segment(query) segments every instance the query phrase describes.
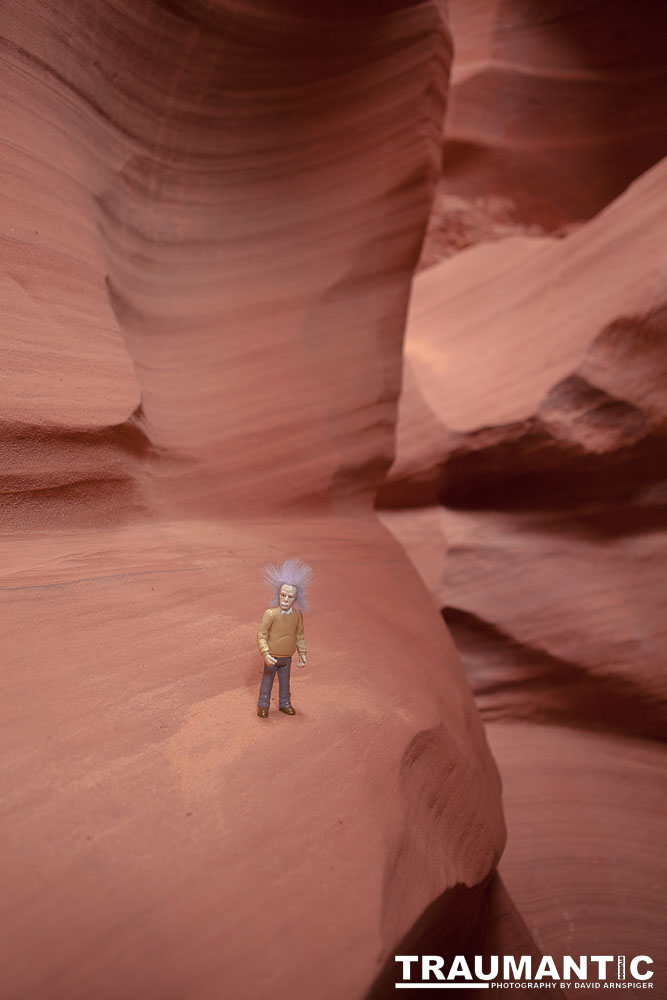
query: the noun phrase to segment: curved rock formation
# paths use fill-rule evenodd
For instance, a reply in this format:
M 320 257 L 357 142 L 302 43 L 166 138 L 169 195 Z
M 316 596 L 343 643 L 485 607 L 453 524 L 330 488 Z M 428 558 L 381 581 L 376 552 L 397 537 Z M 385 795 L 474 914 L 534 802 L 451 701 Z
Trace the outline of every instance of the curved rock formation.
M 457 886 L 482 886 L 498 859 L 504 838 L 497 775 L 452 644 L 399 547 L 370 519 L 283 520 L 278 544 L 275 523 L 186 521 L 17 537 L 6 549 L 2 602 L 7 669 L 3 680 L 6 834 L 4 892 L 11 917 L 5 924 L 3 959 L 8 992 L 34 996 L 143 995 L 362 996 L 393 947 L 435 897 Z M 279 551 L 300 551 L 319 573 L 313 608 L 307 617 L 310 667 L 294 676 L 292 688 L 297 714 L 292 720 L 274 711 L 265 723 L 254 715 L 261 666 L 253 647 L 264 595 L 257 583 L 262 559 Z M 396 608 L 404 609 L 409 625 L 386 627 Z M 456 908 L 445 905 L 441 926 L 456 925 Z
M 420 274 L 415 282 L 406 340 L 406 380 L 399 411 L 396 459 L 381 494 L 382 504 L 398 506 L 440 498 L 453 505 L 487 506 L 530 505 L 532 496 L 543 507 L 545 491 L 551 505 L 605 495 L 628 496 L 661 476 L 645 459 L 664 430 L 664 240 L 655 219 L 666 206 L 667 161 L 662 161 L 588 225 L 563 240 L 518 238 L 471 249 Z M 577 476 L 562 474 L 567 464 Z
M 381 497 L 388 507 L 424 508 L 411 519 L 407 509 L 390 522 L 415 557 L 464 654 L 480 706 L 492 717 L 533 715 L 657 736 L 664 724 L 665 688 L 661 650 L 666 636 L 661 614 L 660 555 L 663 548 L 667 375 L 664 350 L 666 295 L 662 233 L 652 222 L 666 193 L 667 161 L 652 170 L 598 218 L 563 241 L 518 241 L 478 248 L 421 275 L 416 282 L 406 346 L 410 366 L 401 403 L 397 457 Z M 446 559 L 426 540 L 440 536 Z M 475 280 L 483 268 L 486 278 L 484 295 Z M 439 501 L 452 509 L 445 515 L 432 506 Z
M 41 427 L 89 429 L 124 423 L 143 432 L 153 446 L 152 476 L 128 468 L 141 482 L 148 504 L 207 513 L 269 505 L 263 487 L 266 464 L 283 467 L 271 489 L 272 505 L 371 491 L 391 459 L 393 418 L 408 288 L 437 171 L 443 66 L 450 58 L 437 7 L 429 5 L 356 16 L 349 12 L 333 19 L 258 9 L 203 3 L 196 8 L 153 4 L 128 17 L 110 5 L 101 5 L 91 22 L 86 4 L 69 6 L 65 29 L 54 38 L 50 19 L 6 16 L 12 87 L 6 97 L 13 145 L 8 271 L 14 287 L 37 290 L 32 314 L 18 295 L 8 319 L 13 341 L 5 420 Z M 48 360 L 38 362 L 28 384 L 32 401 L 25 403 L 24 370 L 31 349 L 43 352 L 44 327 L 36 308 L 68 332 L 57 352 L 55 373 L 73 357 L 72 372 L 44 391 Z M 44 450 L 35 449 L 36 476 L 20 489 L 44 488 Z M 91 402 L 80 403 L 87 384 Z
M 667 138 L 664 108 L 667 97 L 667 73 L 664 56 L 665 11 L 659 3 L 642 4 L 641 10 L 627 0 L 567 4 L 554 0 L 451 0 L 450 9 L 456 51 L 443 146 L 443 172 L 422 261 L 427 266 L 469 245 L 523 231 L 538 233 L 560 231 L 592 217 L 665 154 Z
M 661 899 L 664 748 L 660 748 L 667 720 L 664 597 L 667 401 L 665 248 L 660 220 L 665 211 L 667 160 L 651 169 L 600 215 L 563 240 L 515 238 L 470 250 L 417 276 L 406 338 L 407 371 L 399 413 L 397 457 L 381 495 L 384 520 L 409 552 L 447 620 L 474 691 L 503 779 L 509 846 L 499 871 L 537 946 L 550 954 L 592 954 L 604 944 L 604 953 L 653 955 L 656 988 L 661 989 L 667 965 L 660 925 L 665 902 Z
M 504 777 L 511 841 L 501 872 L 518 912 L 496 870 L 505 840 L 499 776 L 453 643 L 419 576 L 370 508 L 393 456 L 403 332 L 411 278 L 438 178 L 451 42 L 438 0 L 324 4 L 323 0 L 120 0 L 8 3 L 0 15 L 3 68 L 3 362 L 0 369 L 3 678 L 3 980 L 8 997 L 212 997 L 338 1000 L 393 997 L 394 951 L 558 952 L 606 949 L 650 949 L 659 962 L 658 738 L 664 718 L 656 557 L 662 488 L 654 455 L 664 436 L 664 394 L 657 378 L 664 324 L 663 244 L 654 221 L 664 200 L 665 166 L 657 166 L 601 215 L 559 243 L 540 234 L 592 215 L 660 155 L 665 74 L 653 14 L 630 19 L 628 4 L 561 8 L 513 1 L 452 3 L 458 51 L 445 161 L 448 204 L 435 206 L 448 226 L 445 249 L 533 227 L 533 234 L 478 249 L 423 274 L 415 286 L 395 466 L 380 496 L 454 631 Z M 307 620 L 309 667 L 294 678 L 295 718 L 255 716 L 260 565 L 293 553 L 315 565 L 317 593 Z
M 508 845 L 501 864 L 502 877 L 538 947 L 546 954 L 651 956 L 652 994 L 662 995 L 667 971 L 667 949 L 660 929 L 665 907 L 662 889 L 664 870 L 664 748 L 652 741 L 588 732 L 584 729 L 529 725 L 525 723 L 487 725 L 488 738 L 503 775 L 504 802 L 508 820 Z M 609 980 L 617 978 L 611 966 Z M 584 990 L 572 989 L 575 996 Z
M 372 515 L 372 495 L 391 459 L 407 296 L 437 175 L 450 41 L 436 2 L 352 4 L 179 2 L 18 4 L 4 4 L 2 119 L 7 122 L 3 428 L 3 685 L 5 800 L 3 979 L 8 995 L 32 997 L 313 997 L 340 1000 L 363 996 L 400 939 L 437 896 L 443 927 L 461 932 L 460 897 L 475 912 L 505 842 L 498 775 L 452 642 L 403 552 Z M 254 715 L 260 671 L 254 637 L 265 599 L 257 583 L 262 562 L 297 552 L 315 566 L 318 589 L 308 624 L 311 666 L 293 680 L 297 717 Z

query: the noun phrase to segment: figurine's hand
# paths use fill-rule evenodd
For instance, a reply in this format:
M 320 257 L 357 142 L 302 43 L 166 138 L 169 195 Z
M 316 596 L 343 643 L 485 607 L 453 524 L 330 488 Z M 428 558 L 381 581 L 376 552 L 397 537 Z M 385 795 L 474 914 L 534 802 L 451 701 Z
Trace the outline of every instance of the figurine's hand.
M 265 664 L 269 666 L 273 666 L 277 663 L 277 659 L 269 653 L 267 653 L 264 658 Z
M 306 666 L 307 661 L 305 656 L 301 655 L 299 657 L 298 667 L 302 668 Z

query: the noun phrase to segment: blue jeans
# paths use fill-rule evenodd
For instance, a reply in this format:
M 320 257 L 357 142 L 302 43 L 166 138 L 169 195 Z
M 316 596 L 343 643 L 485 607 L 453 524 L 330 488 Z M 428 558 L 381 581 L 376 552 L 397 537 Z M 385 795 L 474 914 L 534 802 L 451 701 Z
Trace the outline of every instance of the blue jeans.
M 290 707 L 290 671 L 292 656 L 288 657 L 277 657 L 275 666 L 270 666 L 265 663 L 258 699 L 258 707 L 270 708 L 270 700 L 274 679 L 277 671 L 279 683 L 279 708 Z

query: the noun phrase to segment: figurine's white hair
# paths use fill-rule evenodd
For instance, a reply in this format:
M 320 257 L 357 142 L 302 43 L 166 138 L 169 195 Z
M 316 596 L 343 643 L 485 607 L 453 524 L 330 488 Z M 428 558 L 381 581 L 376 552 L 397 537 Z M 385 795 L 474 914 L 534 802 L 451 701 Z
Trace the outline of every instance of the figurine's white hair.
M 279 592 L 282 585 L 286 584 L 297 588 L 295 606 L 302 611 L 307 609 L 308 605 L 307 591 L 313 577 L 313 570 L 300 559 L 288 559 L 279 566 L 268 564 L 264 567 L 263 580 L 271 590 L 272 598 L 272 606 L 277 606 L 279 602 Z

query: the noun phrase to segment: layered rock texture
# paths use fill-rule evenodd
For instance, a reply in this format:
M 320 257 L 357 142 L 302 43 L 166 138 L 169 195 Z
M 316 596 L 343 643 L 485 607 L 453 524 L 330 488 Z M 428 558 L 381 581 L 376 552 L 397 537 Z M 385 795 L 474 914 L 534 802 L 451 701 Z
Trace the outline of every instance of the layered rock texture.
M 384 520 L 409 551 L 447 620 L 476 696 L 503 779 L 509 845 L 499 870 L 537 945 L 549 954 L 591 954 L 604 943 L 605 954 L 649 954 L 655 959 L 656 989 L 664 989 L 664 783 L 667 706 L 665 599 L 667 438 L 667 259 L 663 220 L 667 211 L 667 161 L 661 161 L 591 221 L 563 239 L 515 237 L 470 249 L 421 273 L 415 283 L 406 341 L 406 371 L 398 427 L 396 460 L 381 493 Z
M 660 752 L 664 683 L 658 654 L 664 394 L 664 243 L 656 222 L 665 205 L 665 164 L 658 164 L 664 67 L 656 51 L 657 14 L 630 17 L 627 6 L 453 2 L 454 94 L 445 120 L 453 39 L 440 2 L 280 0 L 7 1 L 2 8 L 2 364 L 0 370 L 2 537 L 3 994 L 16 1000 L 145 998 L 375 1000 L 396 995 L 394 953 L 649 953 L 661 961 Z M 296 717 L 254 715 L 260 672 L 255 633 L 265 605 L 260 567 L 293 554 L 315 567 L 307 668 L 292 679 Z M 494 239 L 424 271 L 413 286 L 405 363 L 401 352 L 412 278 L 437 192 L 423 266 L 469 244 Z
M 13 998 L 353 998 L 368 992 L 399 941 L 437 898 L 439 930 L 452 944 L 472 931 L 505 842 L 498 774 L 454 646 L 409 559 L 372 513 L 373 494 L 391 460 L 408 292 L 437 178 L 451 41 L 437 3 L 348 5 L 217 3 L 10 3 L 3 5 L 3 311 L 2 418 L 3 852 L 3 994 Z M 261 666 L 255 635 L 267 599 L 259 582 L 262 564 L 298 554 L 316 569 L 316 590 L 307 624 L 309 667 L 292 682 L 297 715 L 258 720 L 255 709 Z
M 664 56 L 665 17 L 663 4 L 651 0 L 638 6 L 628 0 L 588 0 L 580 4 L 557 0 L 449 0 L 456 51 L 443 146 L 443 170 L 421 264 L 430 265 L 464 247 L 519 232 L 564 232 L 588 219 L 617 197 L 633 179 L 661 159 L 667 149 L 667 124 L 664 111 L 667 88 L 667 67 Z
M 665 115 L 664 13 L 658 5 L 632 6 L 453 2 L 450 9 L 457 48 L 443 150 L 443 171 L 411 304 L 395 462 L 382 492 L 383 518 L 408 550 L 452 630 L 502 774 L 509 841 L 499 870 L 538 947 L 550 953 L 652 954 L 658 994 L 666 990 L 667 958 L 664 948 L 664 737 L 666 729 L 665 628 L 667 365 L 667 247 L 664 234 L 667 178 Z

